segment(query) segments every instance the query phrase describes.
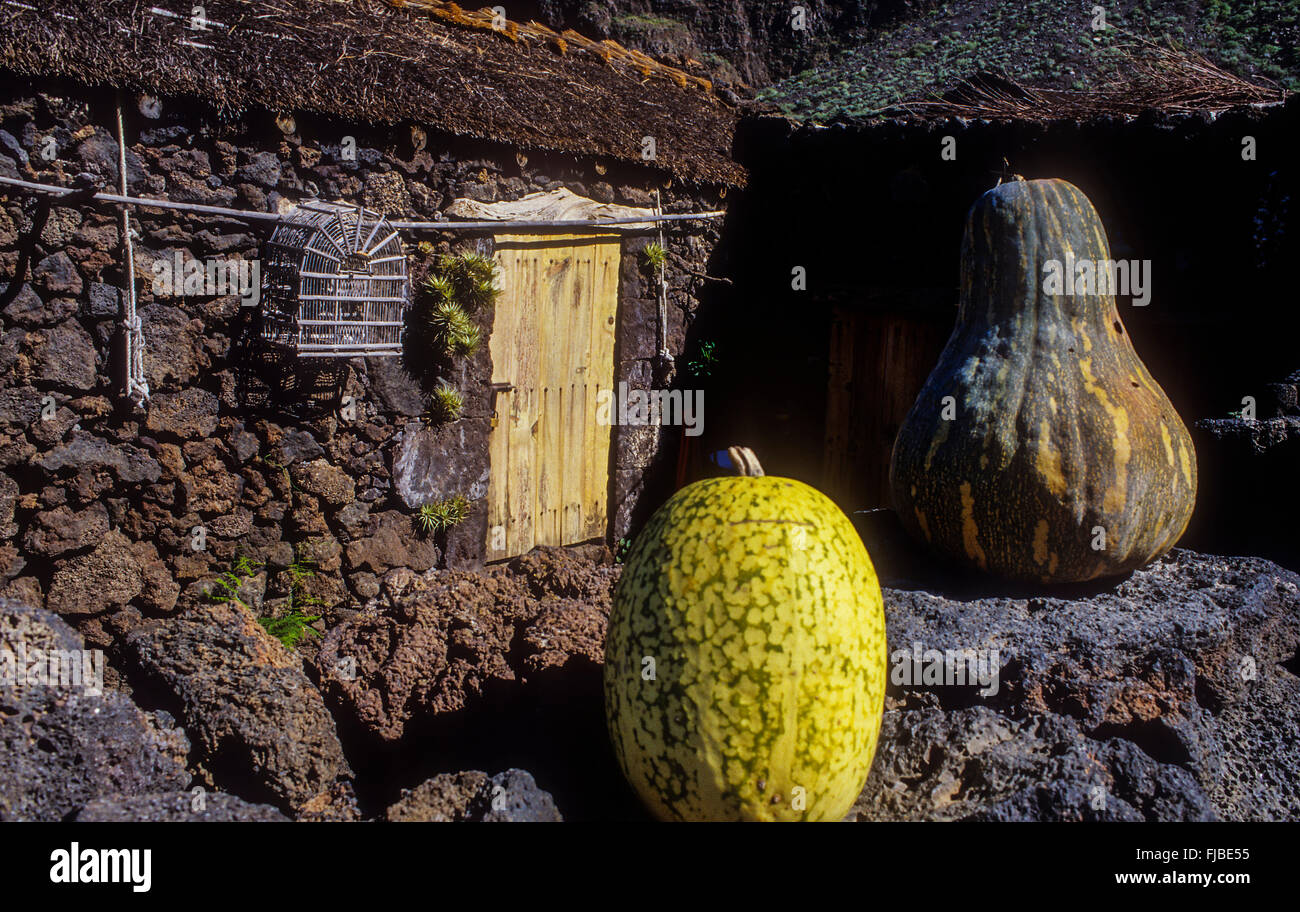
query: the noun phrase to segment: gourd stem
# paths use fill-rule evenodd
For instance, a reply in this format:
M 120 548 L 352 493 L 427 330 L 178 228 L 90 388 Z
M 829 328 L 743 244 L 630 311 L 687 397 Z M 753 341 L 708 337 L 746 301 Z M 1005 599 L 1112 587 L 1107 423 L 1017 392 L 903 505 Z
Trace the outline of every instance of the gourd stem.
M 739 475 L 752 477 L 765 475 L 763 469 L 757 457 L 749 447 L 731 446 L 727 451 L 731 464 Z

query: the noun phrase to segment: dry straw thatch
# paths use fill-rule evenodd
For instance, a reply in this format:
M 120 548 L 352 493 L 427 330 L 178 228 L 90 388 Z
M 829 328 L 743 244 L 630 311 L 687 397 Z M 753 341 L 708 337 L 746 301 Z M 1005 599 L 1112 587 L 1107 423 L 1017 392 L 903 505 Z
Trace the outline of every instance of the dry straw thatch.
M 205 100 L 223 117 L 260 107 L 277 114 L 312 112 L 363 124 L 415 123 L 449 134 L 492 140 L 525 149 L 539 149 L 640 163 L 643 136 L 655 138 L 657 158 L 648 165 L 698 183 L 738 185 L 745 175 L 729 154 L 737 113 L 715 96 L 707 82 L 610 42 L 595 42 L 571 32 L 559 34 L 537 23 L 494 22 L 491 10 L 467 12 L 454 3 L 420 0 L 205 0 L 206 28 L 193 29 L 189 0 L 45 0 L 0 5 L 0 70 L 34 80 L 55 77 L 90 86 Z

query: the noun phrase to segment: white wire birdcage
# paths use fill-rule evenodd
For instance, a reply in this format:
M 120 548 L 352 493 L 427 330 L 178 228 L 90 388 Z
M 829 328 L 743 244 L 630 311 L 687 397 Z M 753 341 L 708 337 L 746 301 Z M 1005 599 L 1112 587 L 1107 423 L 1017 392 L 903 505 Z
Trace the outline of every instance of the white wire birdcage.
M 406 258 L 399 235 L 382 216 L 356 205 L 311 201 L 302 203 L 281 218 L 267 244 L 263 267 L 262 310 L 262 337 L 269 342 L 294 350 L 299 357 L 395 356 L 402 353 L 403 317 L 410 298 Z

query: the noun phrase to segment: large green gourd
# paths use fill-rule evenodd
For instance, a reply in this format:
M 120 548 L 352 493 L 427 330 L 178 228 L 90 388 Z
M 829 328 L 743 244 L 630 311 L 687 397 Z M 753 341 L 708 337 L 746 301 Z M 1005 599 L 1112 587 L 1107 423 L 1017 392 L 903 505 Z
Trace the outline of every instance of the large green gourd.
M 885 635 L 881 594 L 873 566 L 852 524 L 830 500 L 811 487 L 791 479 L 761 476 L 705 479 L 686 486 L 659 509 L 633 543 L 616 591 L 606 647 L 605 688 L 607 718 L 615 753 L 627 778 L 651 813 L 664 820 L 840 820 L 847 813 L 866 781 L 881 723 L 886 674 Z
M 1078 188 L 1062 180 L 1016 180 L 987 191 L 969 211 L 962 248 L 960 304 L 956 329 L 896 437 L 890 472 L 894 504 L 904 525 L 918 538 L 959 562 L 1011 579 L 1057 582 L 1083 581 L 1134 570 L 1170 549 L 1185 530 L 1194 506 L 1197 478 L 1195 453 L 1187 429 L 1134 350 L 1109 291 L 1067 295 L 1047 283 L 1047 262 L 1108 261 L 1110 253 L 1102 223 L 1091 203 Z

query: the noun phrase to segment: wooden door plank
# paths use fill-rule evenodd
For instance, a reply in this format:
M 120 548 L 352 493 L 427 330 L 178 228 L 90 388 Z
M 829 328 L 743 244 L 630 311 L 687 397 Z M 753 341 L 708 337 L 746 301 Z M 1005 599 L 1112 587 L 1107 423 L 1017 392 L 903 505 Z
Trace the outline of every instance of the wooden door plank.
M 602 538 L 607 534 L 608 515 L 611 424 L 598 425 L 594 419 L 598 393 L 603 390 L 613 391 L 614 359 L 621 251 L 621 239 L 613 237 L 597 240 L 594 251 L 591 320 L 591 355 L 588 382 L 589 433 L 585 442 L 584 470 L 585 538 Z
M 539 322 L 535 301 L 539 292 L 540 270 L 536 257 L 522 250 L 520 316 L 516 324 L 517 330 L 514 401 L 511 416 L 511 459 L 507 471 L 511 490 L 509 546 L 512 555 L 526 553 L 536 545 L 536 475 L 538 459 L 537 431 L 540 412 L 539 389 L 540 380 L 537 341 Z
M 563 506 L 563 479 L 565 470 L 563 435 L 565 387 L 568 379 L 567 312 L 573 289 L 574 249 L 571 245 L 547 248 L 542 256 L 543 292 L 538 301 L 541 322 L 539 351 L 542 382 L 538 473 L 537 478 L 537 544 L 563 545 L 561 521 Z
M 512 557 L 508 536 L 511 527 L 509 474 L 511 433 L 510 413 L 516 406 L 513 394 L 498 394 L 496 401 L 498 424 L 490 433 L 489 442 L 490 471 L 487 504 L 488 518 L 485 556 L 489 561 Z M 516 382 L 516 349 L 519 333 L 517 323 L 520 313 L 521 260 L 518 251 L 506 248 L 497 250 L 497 259 L 501 272 L 502 291 L 497 299 L 489 345 L 493 366 L 492 382 Z
M 601 297 L 603 290 L 602 259 L 603 245 L 598 239 L 589 249 L 589 267 L 587 277 L 589 296 L 585 325 L 581 327 L 585 337 L 586 355 L 586 367 L 581 377 L 582 405 L 585 415 L 580 444 L 582 471 L 578 479 L 576 496 L 582 511 L 575 530 L 575 538 L 578 542 L 599 537 L 591 529 L 597 522 L 604 498 L 598 498 L 594 491 L 599 470 L 594 452 L 601 427 L 597 422 L 598 395 L 603 363 L 599 325 L 604 317 Z
M 592 252 L 590 243 L 576 243 L 573 248 L 572 286 L 564 306 L 563 324 L 566 337 L 566 357 L 564 387 L 564 424 L 561 441 L 565 470 L 562 481 L 561 534 L 563 544 L 581 542 L 582 486 L 585 469 L 585 399 L 584 378 L 589 351 L 591 308 L 591 274 Z
M 497 238 L 498 259 L 512 279 L 499 299 L 494 331 L 509 334 L 510 361 L 497 362 L 494 355 L 494 379 L 514 384 L 515 389 L 500 395 L 498 430 L 503 430 L 508 442 L 505 461 L 491 468 L 492 478 L 505 488 L 505 558 L 531 551 L 534 541 L 535 491 L 534 476 L 536 461 L 535 431 L 537 410 L 536 301 L 538 272 L 535 254 L 524 243 L 531 237 L 503 235 Z

